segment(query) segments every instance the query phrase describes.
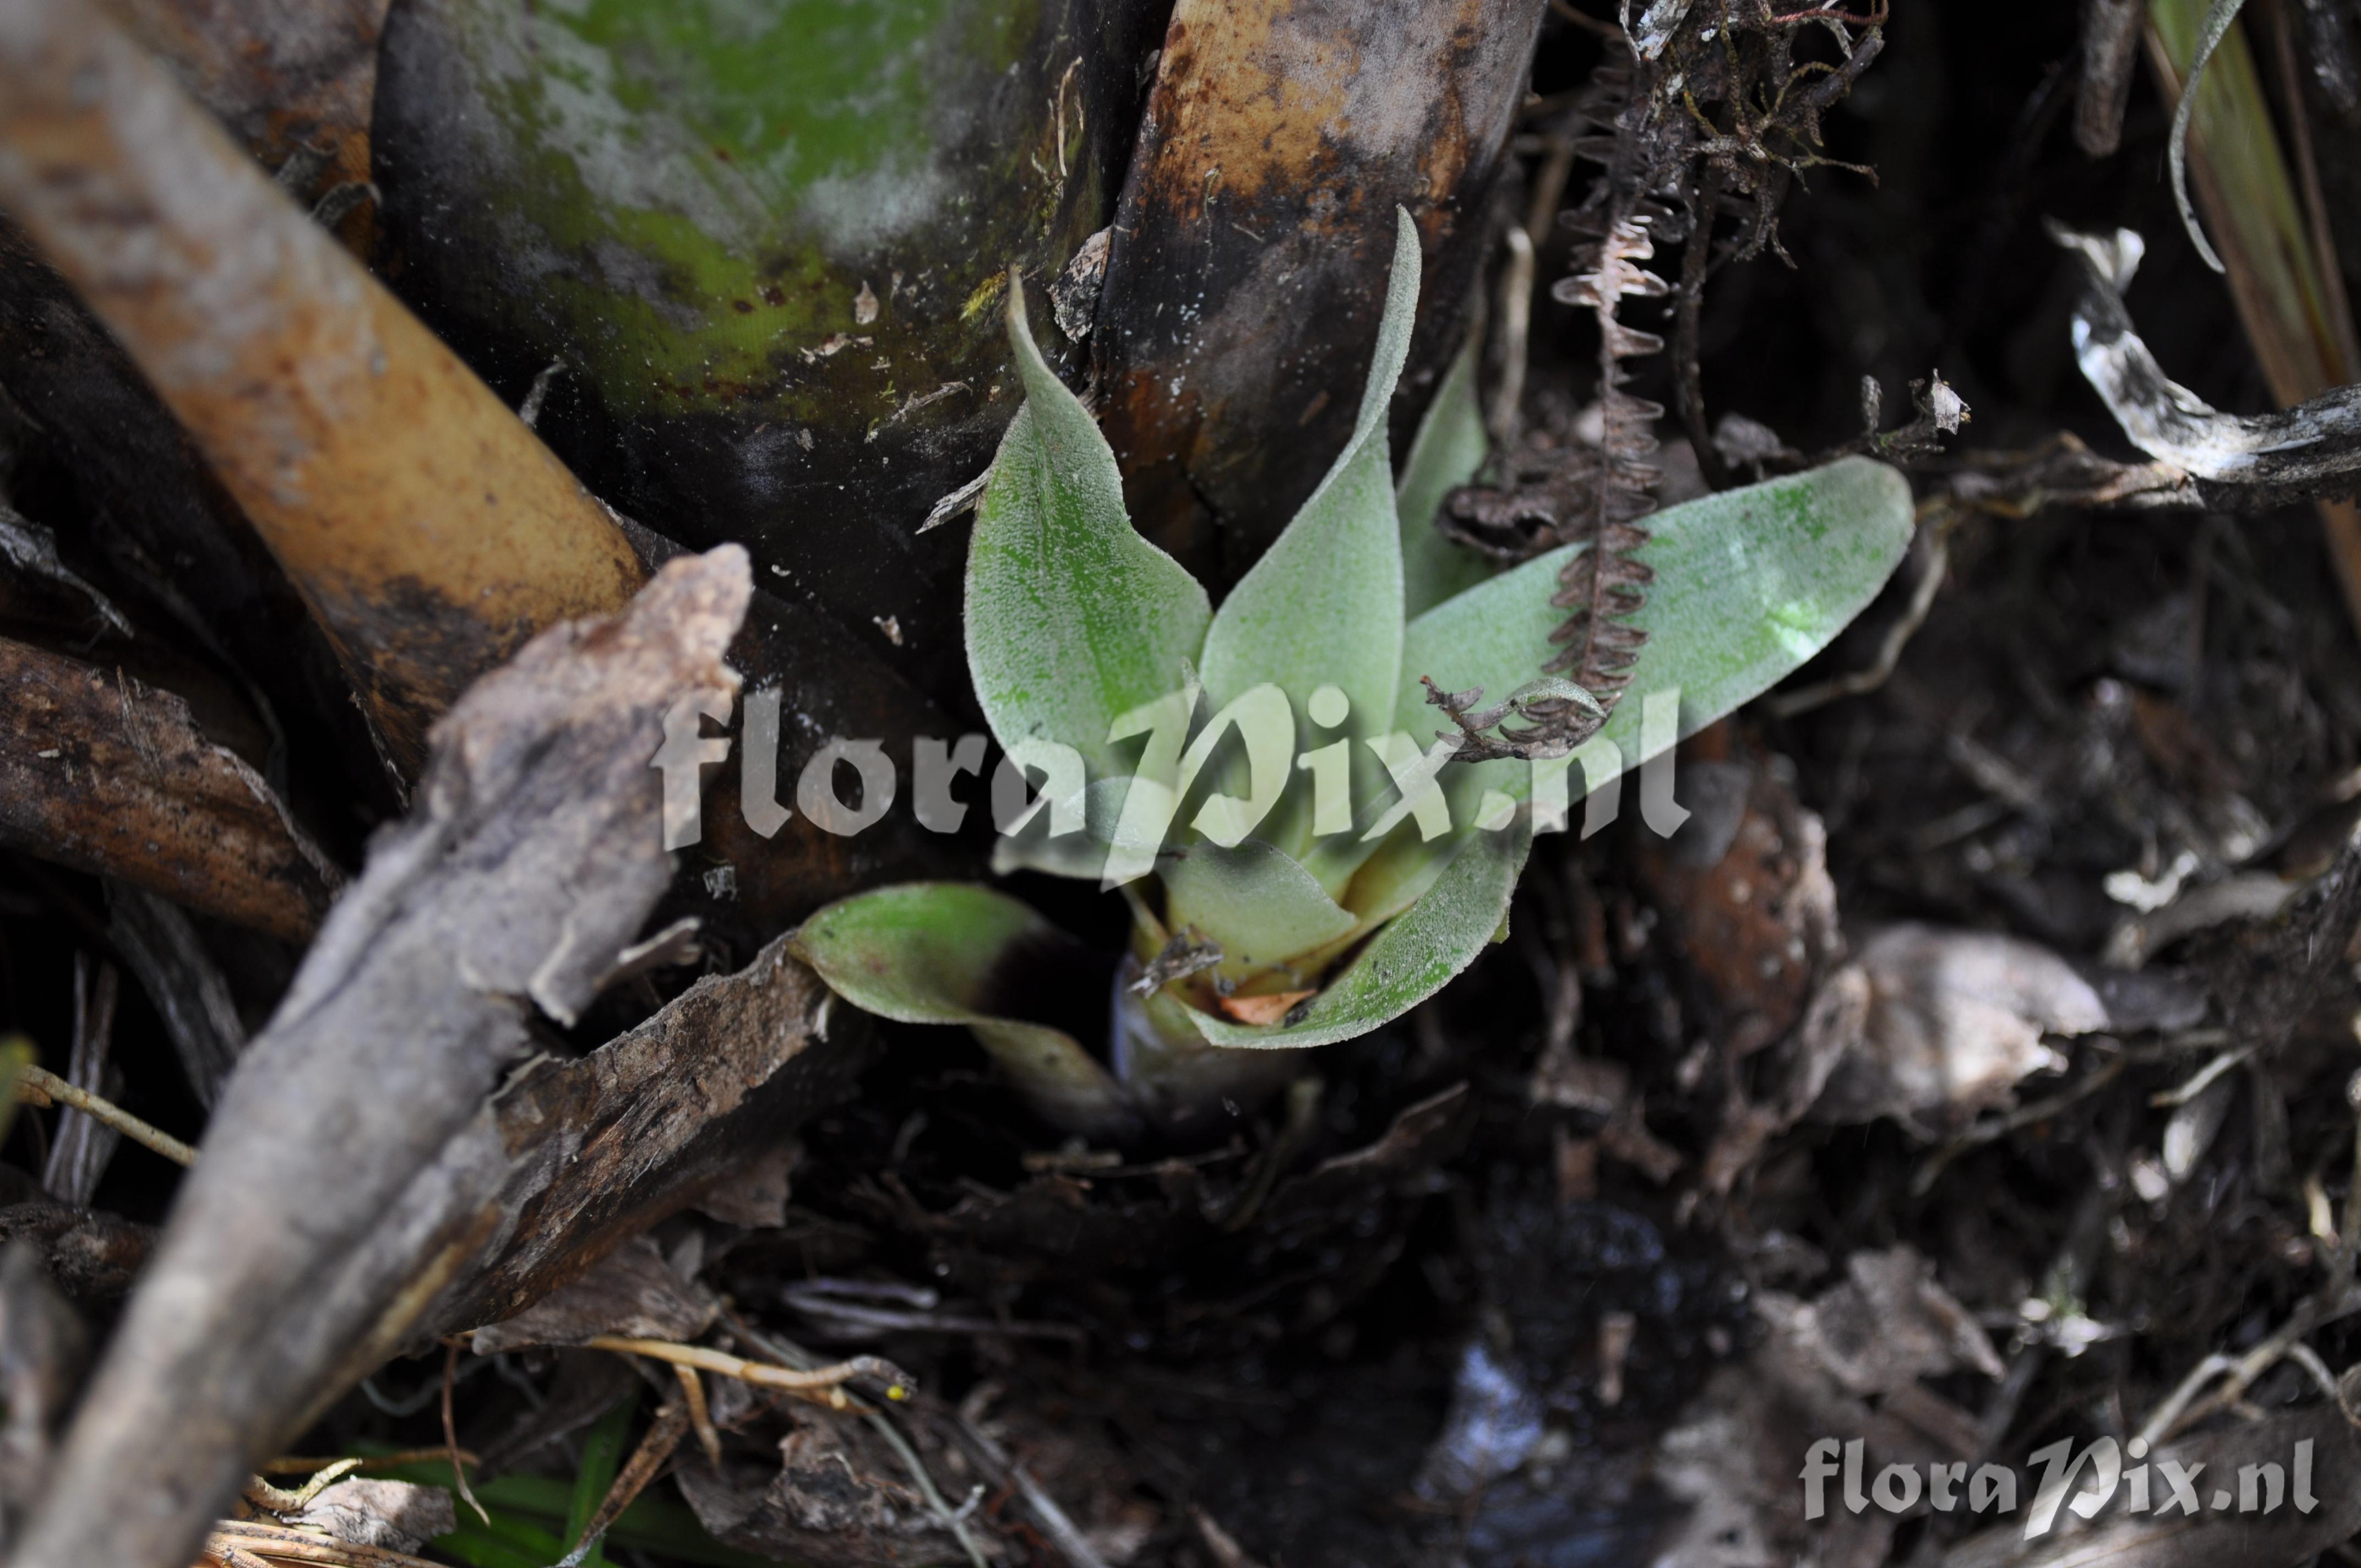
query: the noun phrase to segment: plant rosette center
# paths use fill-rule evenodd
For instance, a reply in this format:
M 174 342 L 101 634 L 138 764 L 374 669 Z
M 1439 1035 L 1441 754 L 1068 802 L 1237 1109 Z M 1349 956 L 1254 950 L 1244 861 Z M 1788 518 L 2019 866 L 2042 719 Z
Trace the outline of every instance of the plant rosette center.
M 821 909 L 796 933 L 796 948 L 848 1002 L 890 1019 L 966 1025 L 1044 1117 L 1069 1132 L 1120 1139 L 1285 1076 L 1273 1047 L 1315 1047 L 1367 1034 L 1435 993 L 1499 936 L 1534 833 L 1565 828 L 1572 801 L 1589 796 L 1586 831 L 1607 820 L 1620 774 L 1757 695 L 1823 648 L 1874 598 L 1907 549 L 1914 521 L 1908 486 L 1892 467 L 1860 458 L 1690 501 L 1653 516 L 1634 554 L 1652 587 L 1610 608 L 1636 655 L 1600 695 L 1543 673 L 1557 654 L 1568 565 L 1595 544 L 1580 541 L 1499 570 L 1441 540 L 1432 524 L 1442 498 L 1486 462 L 1471 347 L 1441 386 L 1396 484 L 1384 418 L 1408 351 L 1419 285 L 1419 238 L 1402 214 L 1388 296 L 1353 437 L 1278 540 L 1216 609 L 1201 584 L 1130 525 L 1115 456 L 1091 415 L 1037 352 L 1018 287 L 1009 290 L 1009 334 L 1027 400 L 1004 436 L 976 511 L 964 587 L 968 664 L 989 726 L 1039 795 L 1000 840 L 994 867 L 1083 878 L 1122 892 L 1133 923 L 1100 1049 L 1005 1011 L 1010 969 L 1066 937 L 1024 902 L 989 886 L 930 883 L 879 888 Z M 1565 746 L 1511 755 L 1507 726 L 1550 712 L 1580 719 Z M 1493 709 L 1473 712 L 1484 691 L 1509 694 Z

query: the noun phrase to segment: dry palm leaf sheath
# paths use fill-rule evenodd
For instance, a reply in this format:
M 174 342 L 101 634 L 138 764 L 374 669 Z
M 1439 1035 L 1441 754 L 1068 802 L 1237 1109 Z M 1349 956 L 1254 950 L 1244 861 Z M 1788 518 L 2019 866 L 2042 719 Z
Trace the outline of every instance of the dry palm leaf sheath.
M 2361 1558 L 2361 643 L 2356 643 L 2361 10 L 2347 0 L 2093 0 L 1999 13 L 1949 0 L 1429 0 L 0 1 L 0 1563 L 10 1568 L 1365 1568 L 2287 1567 Z

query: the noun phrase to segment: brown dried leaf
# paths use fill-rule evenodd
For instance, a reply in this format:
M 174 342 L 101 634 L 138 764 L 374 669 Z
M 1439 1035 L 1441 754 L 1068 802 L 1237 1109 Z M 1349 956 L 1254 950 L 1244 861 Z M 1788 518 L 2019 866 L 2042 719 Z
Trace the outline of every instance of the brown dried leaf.
M 339 1541 L 401 1552 L 414 1552 L 428 1541 L 452 1532 L 457 1526 L 452 1493 L 444 1487 L 379 1478 L 351 1476 L 325 1487 L 302 1511 L 284 1517 L 288 1524 L 321 1530 Z
M 2107 1011 L 2093 988 L 2065 961 L 2043 947 L 2003 935 L 1904 924 L 1883 929 L 1863 944 L 1856 962 L 1869 983 L 1871 1002 L 1859 1041 L 1839 1065 L 1812 1114 L 1820 1121 L 1858 1122 L 1886 1115 L 1920 1130 L 1959 1125 L 1981 1109 L 2010 1102 L 2015 1084 L 2031 1073 L 2061 1068 L 2063 1060 L 2041 1042 L 2045 1033 L 2077 1035 L 2109 1026 Z
M 1694 1506 L 1654 1561 L 1662 1568 L 1780 1568 L 1790 1563 L 1836 1568 L 1872 1568 L 1885 1561 L 1896 1518 L 1875 1508 L 1857 1516 L 1839 1508 L 1822 1521 L 1805 1522 L 1795 1469 L 1812 1442 L 1831 1435 L 1864 1441 L 1876 1464 L 1951 1462 L 1974 1458 L 1982 1443 L 1974 1420 L 1920 1380 L 1968 1368 L 1998 1377 L 2004 1370 L 1974 1319 L 1935 1281 L 1930 1265 L 1907 1247 L 1852 1255 L 1845 1279 L 1809 1302 L 1765 1291 L 1757 1305 L 1771 1332 L 1747 1360 L 1722 1367 L 1659 1446 L 1655 1478 L 1673 1495 Z
M 779 1444 L 780 1465 L 773 1471 L 733 1462 L 718 1470 L 702 1464 L 685 1465 L 675 1475 L 680 1488 L 706 1528 L 727 1544 L 815 1568 L 908 1568 L 959 1560 L 961 1542 L 919 1494 L 901 1459 L 867 1424 L 797 1406 L 780 1408 L 791 1430 Z
M 1646 839 L 1639 861 L 1643 882 L 1688 959 L 1726 1014 L 1725 1050 L 1733 1059 L 1750 1055 L 1781 1038 L 1799 1022 L 1823 972 L 1840 950 L 1835 888 L 1826 868 L 1827 830 L 1768 765 L 1684 759 L 1680 793 L 1694 813 L 1670 840 Z M 1720 801 L 1701 800 L 1702 785 L 1722 781 Z
M 709 1289 L 675 1273 L 653 1241 L 642 1234 L 622 1244 L 587 1273 L 512 1317 L 475 1331 L 471 1343 L 476 1354 L 491 1354 L 533 1345 L 577 1345 L 602 1334 L 681 1342 L 694 1339 L 712 1325 L 721 1304 Z

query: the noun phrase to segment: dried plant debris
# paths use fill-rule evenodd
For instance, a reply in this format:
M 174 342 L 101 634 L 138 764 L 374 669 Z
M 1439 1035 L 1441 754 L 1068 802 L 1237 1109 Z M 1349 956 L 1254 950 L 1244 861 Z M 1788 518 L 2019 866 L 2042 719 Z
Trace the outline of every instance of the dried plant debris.
M 2024 1524 L 2012 1521 L 1969 1537 L 1941 1556 L 1942 1568 L 2213 1568 L 2226 1562 L 2260 1566 L 2336 1560 L 2337 1548 L 2361 1528 L 2361 1493 L 2348 1480 L 2361 1466 L 2361 1431 L 2332 1401 L 2235 1424 L 2175 1443 L 2156 1445 L 2147 1458 L 2152 1476 L 2179 1475 L 2192 1485 L 2196 1511 L 2133 1513 L 2116 1497 L 2086 1525 L 2077 1506 L 2092 1486 L 2078 1484 L 2064 1508 L 2056 1508 L 2051 1530 L 2029 1540 Z M 2315 1475 L 2338 1479 L 2318 1486 L 2315 1508 L 2303 1510 L 2286 1501 L 2269 1512 L 2231 1510 L 2215 1501 L 2216 1489 L 2257 1488 L 2262 1464 L 2279 1468 L 2284 1487 L 2289 1457 L 2309 1442 Z M 2157 1484 L 2158 1504 L 2170 1495 L 2167 1484 Z
M 1503 454 L 1489 483 L 1452 492 L 1436 521 L 1447 535 L 1499 558 L 1525 558 L 1565 543 L 1588 544 L 1564 565 L 1554 606 L 1567 612 L 1542 673 L 1565 678 L 1593 702 L 1540 698 L 1523 710 L 1534 723 L 1516 755 L 1547 755 L 1587 740 L 1617 705 L 1647 633 L 1635 620 L 1653 574 L 1636 554 L 1650 537 L 1641 520 L 1656 509 L 1663 471 L 1653 462 L 1663 406 L 1629 391 L 1631 361 L 1662 352 L 1665 339 L 1626 320 L 1630 302 L 1666 299 L 1674 287 L 1651 269 L 1659 238 L 1708 248 L 1722 198 L 1751 200 L 1752 216 L 1736 255 L 1776 247 L 1776 215 L 1793 173 L 1821 162 L 1819 121 L 1883 49 L 1883 5 L 1867 16 L 1663 1 L 1647 8 L 1623 49 L 1612 45 L 1574 112 L 1594 133 L 1573 141 L 1574 152 L 1603 167 L 1585 200 L 1560 218 L 1582 238 L 1553 297 L 1587 312 L 1596 323 L 1599 435 L 1594 448 L 1570 444 L 1544 454 Z M 1834 69 L 1796 61 L 1794 38 L 1804 27 L 1827 27 L 1843 54 Z M 1691 310 L 1705 269 L 1686 279 Z M 1701 410 L 1692 435 L 1703 442 Z
M 187 914 L 171 902 L 116 878 L 107 881 L 108 939 L 126 962 L 164 1024 L 192 1093 L 208 1108 L 215 1102 L 246 1044 L 248 1031 L 228 981 Z
M 301 1508 L 281 1516 L 287 1524 L 324 1533 L 338 1541 L 402 1553 L 414 1553 L 430 1540 L 451 1533 L 457 1524 L 453 1495 L 445 1487 L 363 1476 L 347 1476 L 314 1494 Z
M 1723 1012 L 1720 1048 L 1731 1059 L 1747 1057 L 1785 1036 L 1800 1020 L 1819 980 L 1843 948 L 1838 928 L 1836 888 L 1827 871 L 1827 831 L 1822 820 L 1796 800 L 1784 758 L 1757 762 L 1684 761 L 1678 773 L 1678 796 L 1692 813 L 1669 840 L 1643 842 L 1639 861 L 1643 883 Z
M 2076 970 L 2044 947 L 1996 934 L 1905 924 L 1883 929 L 1861 943 L 1856 962 L 1868 983 L 1869 999 L 1861 1036 L 1837 1068 L 1814 1113 L 1823 1120 L 1848 1122 L 1887 1116 L 1919 1131 L 1957 1127 L 1982 1109 L 2008 1102 L 2017 1083 L 2033 1073 L 2062 1069 L 2066 1059 L 2043 1041 L 2046 1034 L 2075 1036 L 2107 1027 L 2109 1016 L 2095 990 Z
M 580 1278 L 558 1289 L 515 1316 L 476 1331 L 471 1339 L 476 1354 L 489 1354 L 530 1345 L 577 1345 L 602 1335 L 679 1342 L 696 1338 L 710 1327 L 719 1312 L 719 1303 L 710 1291 L 676 1272 L 653 1240 L 642 1234 L 621 1245 Z
M 690 1464 L 677 1472 L 681 1489 L 708 1530 L 728 1544 L 812 1568 L 906 1568 L 961 1560 L 961 1535 L 928 1500 L 905 1456 L 868 1424 L 797 1406 L 781 1410 L 788 1431 L 778 1441 L 775 1462 L 756 1464 L 732 1460 L 718 1469 Z M 939 1464 L 947 1444 L 921 1439 L 919 1453 L 934 1450 Z
M 53 533 L 0 501 L 0 560 L 14 573 L 61 590 L 77 599 L 98 631 L 110 630 L 126 639 L 134 634 L 129 620 L 102 593 L 65 565 L 59 556 Z
M 1838 1505 L 1821 1520 L 1806 1523 L 1795 1466 L 1815 1441 L 1834 1432 L 1863 1442 L 1883 1463 L 1972 1462 L 1984 1447 L 1975 1420 L 1925 1380 L 1968 1370 L 1997 1380 L 2005 1370 L 1976 1320 L 1936 1281 L 1928 1261 L 1907 1247 L 1854 1254 L 1843 1279 L 1808 1301 L 1775 1291 L 1764 1291 L 1756 1301 L 1765 1335 L 1746 1359 L 1720 1368 L 1659 1446 L 1656 1479 L 1692 1508 L 1653 1561 L 1662 1568 L 1763 1568 L 1786 1563 L 1862 1568 L 1884 1562 L 1898 1519 L 1882 1509 L 1853 1513 Z
M 324 1396 L 357 1347 L 406 1333 L 432 1298 L 417 1289 L 423 1263 L 446 1271 L 481 1242 L 475 1212 L 434 1201 L 470 1177 L 438 1162 L 527 1046 L 529 1009 L 570 1020 L 597 994 L 670 878 L 657 832 L 659 783 L 645 764 L 661 712 L 681 691 L 729 686 L 721 659 L 751 589 L 744 552 L 729 546 L 667 567 L 628 611 L 608 621 L 561 624 L 471 690 L 442 722 L 413 817 L 376 844 L 368 871 L 338 905 L 275 1018 L 244 1057 L 215 1113 L 216 1129 L 271 1128 L 271 1135 L 213 1137 L 69 1434 L 54 1486 L 16 1551 L 16 1563 L 186 1561 L 245 1473 Z M 306 1193 L 301 1226 L 256 1226 L 254 1212 Z
M 225 920 L 293 941 L 308 939 L 343 882 L 343 875 L 296 821 L 254 766 L 203 732 L 186 701 L 115 669 L 99 667 L 21 642 L 0 641 L 0 840 L 80 869 L 110 874 Z
M 85 955 L 76 954 L 73 979 L 74 1008 L 72 1036 L 65 1077 L 71 1086 L 110 1100 L 120 1095 L 123 1075 L 112 1059 L 119 976 L 112 963 L 91 964 Z M 62 1108 L 56 1125 L 41 1183 L 49 1193 L 74 1208 L 88 1208 L 122 1135 L 82 1109 Z
M 2223 510 L 2257 510 L 2301 499 L 2346 496 L 2361 488 L 2361 388 L 2342 387 L 2280 412 L 2258 415 L 2224 414 L 2168 377 L 2135 328 L 2122 297 L 2145 254 L 2144 241 L 2129 229 L 2106 236 L 2079 234 L 2053 225 L 2051 236 L 2077 259 L 2085 283 L 2073 316 L 2073 345 L 2081 368 L 2131 441 L 2147 454 L 2198 482 L 2203 506 Z

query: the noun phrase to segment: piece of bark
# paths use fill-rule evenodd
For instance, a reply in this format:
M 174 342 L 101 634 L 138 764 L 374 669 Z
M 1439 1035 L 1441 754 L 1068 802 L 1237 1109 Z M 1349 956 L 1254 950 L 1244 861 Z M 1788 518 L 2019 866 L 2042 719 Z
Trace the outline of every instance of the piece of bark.
M 583 1274 L 618 1243 L 688 1206 L 745 1163 L 758 1163 L 806 1117 L 844 1097 L 871 1058 L 873 1039 L 863 1016 L 832 1003 L 827 988 L 778 941 L 736 974 L 706 978 L 641 1025 L 576 1063 L 541 1065 L 508 1090 L 492 1110 L 507 1176 L 497 1198 L 506 1234 L 483 1264 L 455 1282 L 427 1317 L 432 1332 L 452 1332 L 499 1321 Z
M 225 920 L 299 943 L 310 938 L 343 879 L 298 827 L 253 767 L 202 734 L 181 698 L 131 678 L 16 641 L 0 640 L 0 842 L 84 871 L 114 876 Z
M 331 742 L 291 754 L 299 779 L 327 798 L 362 802 L 374 817 L 391 814 L 397 803 L 331 645 L 275 558 L 127 355 L 5 214 L 0 213 L 0 388 L 32 428 L 16 438 L 70 481 L 47 522 L 59 531 L 61 554 L 110 568 L 115 586 L 137 585 L 142 604 L 125 595 L 126 612 L 144 610 L 149 653 L 168 637 L 210 653 L 279 715 L 310 714 Z M 89 630 L 57 644 L 80 651 Z M 188 696 L 188 682 L 167 682 Z
M 204 1154 L 181 1189 L 170 1222 L 68 1435 L 56 1482 L 12 1563 L 18 1568 L 105 1563 L 123 1568 L 174 1568 L 189 1561 L 244 1475 L 327 1393 L 353 1350 L 389 1318 L 412 1320 L 490 1235 L 493 1217 L 447 1201 L 473 1191 L 449 1164 L 449 1146 L 483 1116 L 500 1073 L 528 1048 L 531 1009 L 570 1019 L 588 1004 L 634 938 L 672 871 L 660 839 L 661 783 L 651 767 L 665 709 L 681 693 L 735 685 L 720 660 L 751 591 L 743 551 L 730 547 L 669 566 L 623 615 L 555 627 L 470 691 L 434 729 L 435 751 L 411 818 L 377 839 L 368 871 L 335 908 L 269 1027 L 249 1047 L 215 1111 Z
M 1457 341 L 1470 284 L 1486 250 L 1483 212 L 1523 89 L 1543 8 L 1514 0 L 1455 0 L 1409 8 L 1328 0 L 1180 0 L 1174 9 L 1115 225 L 1091 343 L 1108 437 L 1124 468 L 1130 513 L 1141 531 L 1207 580 L 1235 580 L 1276 537 L 1340 451 L 1352 429 L 1384 299 L 1398 203 L 1421 229 L 1425 269 L 1417 334 L 1392 422 L 1397 452 Z
M 423 760 L 426 727 L 471 680 L 559 619 L 618 608 L 642 581 L 641 568 L 610 517 L 500 400 L 259 170 L 229 137 L 95 6 L 0 2 L 0 202 L 131 355 L 283 565 L 331 639 L 396 765 L 409 773 Z

